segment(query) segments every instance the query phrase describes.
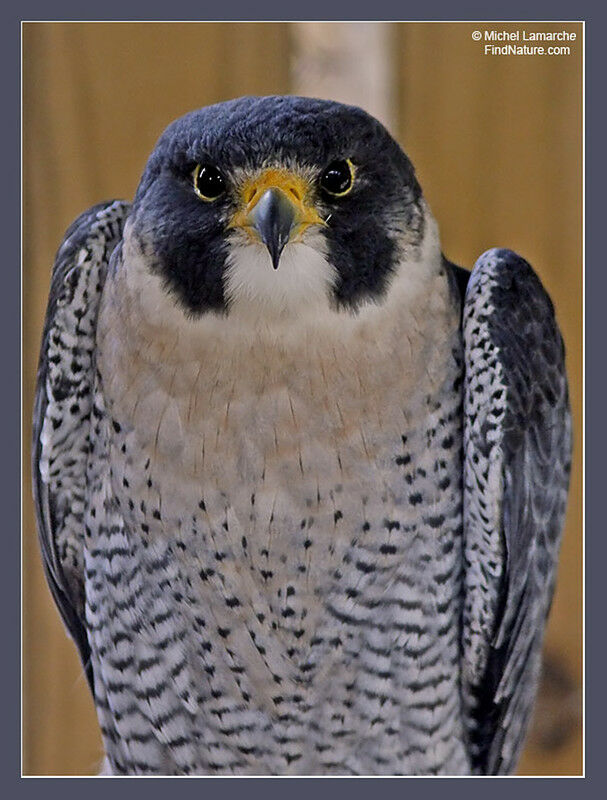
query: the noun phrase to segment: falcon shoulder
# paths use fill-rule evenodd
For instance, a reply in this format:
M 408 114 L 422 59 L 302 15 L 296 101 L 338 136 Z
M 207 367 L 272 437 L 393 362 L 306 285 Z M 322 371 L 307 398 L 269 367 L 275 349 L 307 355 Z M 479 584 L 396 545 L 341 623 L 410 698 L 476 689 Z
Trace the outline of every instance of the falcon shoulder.
M 510 250 L 488 250 L 477 262 L 466 287 L 462 321 L 465 355 L 464 419 L 464 535 L 465 597 L 463 621 L 463 690 L 473 771 L 483 774 L 509 773 L 515 768 L 527 728 L 538 683 L 544 627 L 552 598 L 569 481 L 571 450 L 571 423 L 563 344 L 550 299 L 530 265 Z
M 85 533 L 86 472 L 89 449 L 89 436 L 95 368 L 95 342 L 98 308 L 110 257 L 121 237 L 129 206 L 120 200 L 96 205 L 78 217 L 67 231 L 54 263 L 39 363 L 33 418 L 32 472 L 34 501 L 38 532 L 46 578 L 65 625 L 76 644 L 92 690 L 92 672 L 89 661 L 90 652 L 84 622 L 83 569 L 82 544 Z

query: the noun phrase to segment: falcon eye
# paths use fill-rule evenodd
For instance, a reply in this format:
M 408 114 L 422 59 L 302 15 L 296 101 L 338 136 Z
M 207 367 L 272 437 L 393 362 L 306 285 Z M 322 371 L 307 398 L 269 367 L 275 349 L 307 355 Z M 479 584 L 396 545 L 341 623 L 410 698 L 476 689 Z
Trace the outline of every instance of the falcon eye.
M 325 170 L 321 177 L 320 184 L 323 190 L 329 194 L 338 197 L 343 196 L 351 190 L 354 178 L 354 167 L 351 160 L 334 160 Z
M 196 194 L 203 200 L 207 202 L 212 202 L 225 192 L 225 180 L 222 174 L 216 167 L 206 164 L 201 165 L 197 165 L 193 174 L 193 181 Z

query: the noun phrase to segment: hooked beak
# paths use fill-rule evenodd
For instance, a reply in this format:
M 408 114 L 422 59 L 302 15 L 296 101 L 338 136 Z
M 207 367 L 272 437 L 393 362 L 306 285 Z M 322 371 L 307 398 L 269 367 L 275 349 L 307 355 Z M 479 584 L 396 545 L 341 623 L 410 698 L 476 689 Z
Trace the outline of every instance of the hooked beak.
M 278 268 L 281 255 L 288 242 L 297 240 L 310 225 L 327 225 L 310 200 L 310 183 L 305 178 L 288 170 L 276 168 L 268 168 L 245 182 L 240 191 L 240 207 L 230 221 L 228 227 L 244 229 L 253 239 L 259 240 L 267 247 L 274 270 Z
M 256 230 L 269 252 L 274 270 L 278 268 L 280 257 L 285 246 L 289 240 L 291 232 L 295 224 L 296 210 L 283 192 L 277 188 L 269 188 L 258 201 L 249 216 L 252 226 Z

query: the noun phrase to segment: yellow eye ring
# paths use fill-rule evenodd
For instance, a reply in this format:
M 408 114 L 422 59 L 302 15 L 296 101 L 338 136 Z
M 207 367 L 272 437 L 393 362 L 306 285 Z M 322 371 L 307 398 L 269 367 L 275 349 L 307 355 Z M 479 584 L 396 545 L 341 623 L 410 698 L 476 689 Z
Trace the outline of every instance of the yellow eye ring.
M 354 184 L 356 169 L 350 159 L 339 159 L 330 163 L 321 175 L 320 182 L 321 187 L 325 192 L 333 197 L 342 197 L 350 192 Z
M 225 180 L 222 174 L 215 166 L 208 164 L 198 164 L 195 168 L 192 175 L 194 190 L 200 199 L 206 202 L 213 202 L 225 192 L 226 186 Z

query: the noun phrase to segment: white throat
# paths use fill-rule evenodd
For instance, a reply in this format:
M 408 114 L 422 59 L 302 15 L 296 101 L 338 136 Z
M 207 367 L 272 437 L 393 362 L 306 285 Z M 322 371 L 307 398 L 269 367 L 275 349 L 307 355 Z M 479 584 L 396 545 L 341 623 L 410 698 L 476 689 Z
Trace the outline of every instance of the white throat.
M 264 245 L 254 243 L 232 244 L 227 260 L 227 265 L 224 277 L 224 293 L 230 308 L 230 317 L 268 320 L 326 312 L 330 309 L 330 293 L 338 275 L 325 256 L 325 239 L 318 233 L 307 233 L 304 241 L 288 243 L 283 251 L 278 268 L 274 270 L 268 251 Z
M 423 312 L 436 286 L 435 282 L 441 269 L 441 254 L 437 225 L 427 207 L 424 239 L 418 247 L 408 248 L 410 255 L 399 263 L 384 295 L 380 299 L 364 302 L 354 314 L 346 308 L 337 310 L 331 300 L 331 290 L 337 274 L 325 256 L 324 237 L 311 231 L 303 242 L 286 245 L 278 270 L 274 270 L 265 246 L 233 243 L 224 277 L 224 289 L 230 305 L 229 314 L 210 312 L 196 319 L 186 315 L 177 299 L 167 290 L 161 277 L 151 272 L 145 258 L 132 238 L 127 224 L 123 251 L 124 265 L 105 291 L 113 292 L 115 308 L 122 308 L 123 321 L 137 338 L 167 342 L 185 357 L 195 357 L 218 340 L 236 347 L 248 346 L 252 340 L 263 339 L 280 342 L 284 348 L 310 337 L 323 341 L 338 341 L 360 330 L 393 325 L 399 319 L 405 327 Z

